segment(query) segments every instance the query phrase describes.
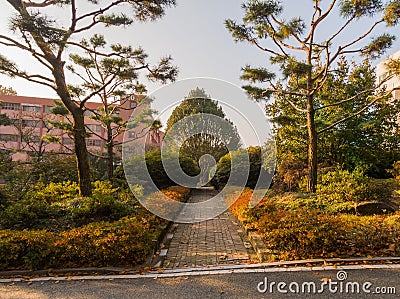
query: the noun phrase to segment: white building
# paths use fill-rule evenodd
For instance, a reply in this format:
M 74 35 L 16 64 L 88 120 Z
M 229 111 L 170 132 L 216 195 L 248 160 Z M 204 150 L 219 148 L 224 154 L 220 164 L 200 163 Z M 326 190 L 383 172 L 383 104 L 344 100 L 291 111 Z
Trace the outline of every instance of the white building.
M 400 51 L 399 51 L 382 61 L 377 65 L 376 70 L 377 84 L 379 84 L 384 80 L 390 76 L 391 74 L 386 68 L 386 63 L 387 63 L 389 59 L 400 59 Z M 397 87 L 400 87 L 400 77 L 398 76 L 394 76 L 386 82 L 385 81 L 384 86 L 386 86 L 386 90 L 390 90 Z M 400 90 L 395 90 L 393 93 L 394 98 L 399 99 L 400 99 Z

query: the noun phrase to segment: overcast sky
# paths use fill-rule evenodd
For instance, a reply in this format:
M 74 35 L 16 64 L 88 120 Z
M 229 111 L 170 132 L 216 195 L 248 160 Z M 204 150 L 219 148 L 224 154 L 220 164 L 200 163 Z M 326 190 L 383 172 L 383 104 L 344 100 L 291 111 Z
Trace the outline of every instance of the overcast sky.
M 224 20 L 228 18 L 240 20 L 243 13 L 241 7 L 242 0 L 177 0 L 177 7 L 168 9 L 164 18 L 153 23 L 135 24 L 125 29 L 114 29 L 103 32 L 109 40 L 143 47 L 150 56 L 150 60 L 155 62 L 162 56 L 171 55 L 180 71 L 179 79 L 198 77 L 207 77 L 221 79 L 240 86 L 244 83 L 239 80 L 241 68 L 248 64 L 255 66 L 269 66 L 268 56 L 251 45 L 240 43 L 235 43 L 224 25 Z M 10 79 L 4 76 L 0 76 L 0 84 L 13 87 L 20 95 L 44 97 L 56 97 L 55 93 L 50 89 L 23 81 L 19 79 Z M 299 16 L 308 19 L 312 6 L 312 0 L 285 0 L 284 4 L 287 18 Z M 38 70 L 37 66 L 29 56 L 23 55 L 17 51 L 0 47 L 0 53 L 10 58 L 28 70 Z M 12 11 L 8 4 L 3 1 L 3 6 L 0 13 L 0 33 L 9 34 L 8 21 Z M 323 34 L 331 32 L 341 22 L 337 14 L 328 19 L 324 24 L 324 30 Z M 344 38 L 364 32 L 372 20 L 366 20 L 354 27 Z M 393 48 L 387 54 L 391 54 L 400 49 L 400 41 L 396 41 Z M 149 93 L 156 89 L 159 85 L 149 85 Z M 382 27 L 376 33 L 378 34 L 386 28 Z M 58 15 L 62 19 L 62 13 Z M 91 33 L 99 32 L 95 30 Z

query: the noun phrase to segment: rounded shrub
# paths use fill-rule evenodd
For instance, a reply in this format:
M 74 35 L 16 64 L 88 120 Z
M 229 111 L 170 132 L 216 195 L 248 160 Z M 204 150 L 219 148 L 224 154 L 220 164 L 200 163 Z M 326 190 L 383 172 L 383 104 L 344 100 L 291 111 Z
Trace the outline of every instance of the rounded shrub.
M 153 182 L 160 190 L 177 184 L 174 181 L 170 179 L 165 170 L 163 164 L 170 166 L 175 159 L 179 158 L 179 162 L 182 169 L 188 176 L 195 176 L 200 173 L 200 169 L 195 162 L 195 161 L 185 156 L 180 155 L 176 153 L 168 152 L 163 154 L 163 159 L 162 159 L 160 150 L 149 151 L 143 158 L 143 155 L 136 156 L 134 157 L 124 165 L 126 175 L 133 181 L 146 187 L 149 183 L 144 174 L 148 171 Z M 147 170 L 143 168 L 140 162 L 144 158 L 145 158 Z
M 217 164 L 215 174 L 210 183 L 217 189 L 221 189 L 227 184 L 230 177 L 232 175 L 230 182 L 231 185 L 241 185 L 246 176 L 247 178 L 245 187 L 254 188 L 256 185 L 260 176 L 267 176 L 267 173 L 262 166 L 262 152 L 260 147 L 250 147 L 247 149 L 240 149 L 227 154 L 220 159 Z M 248 160 L 250 164 L 250 169 L 248 169 L 246 161 Z M 231 160 L 238 161 L 232 165 Z

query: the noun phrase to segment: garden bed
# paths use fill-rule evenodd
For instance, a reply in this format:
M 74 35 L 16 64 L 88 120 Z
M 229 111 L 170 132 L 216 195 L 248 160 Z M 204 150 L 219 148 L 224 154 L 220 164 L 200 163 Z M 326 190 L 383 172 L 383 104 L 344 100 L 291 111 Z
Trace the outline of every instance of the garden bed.
M 246 229 L 255 229 L 258 235 L 262 237 L 266 247 L 269 261 L 324 258 L 375 257 L 400 256 L 400 212 L 385 215 L 363 216 L 341 212 L 339 208 L 332 209 L 332 206 L 324 205 L 322 200 L 315 197 L 291 193 L 270 195 L 263 198 L 259 204 L 252 210 L 247 207 L 252 194 L 252 190 L 246 189 L 240 194 L 232 194 L 226 198 L 228 202 L 234 198 L 238 198 L 230 208 L 232 214 L 236 216 Z M 331 202 L 330 205 L 340 205 L 344 203 Z
M 45 197 L 49 190 L 43 189 L 34 192 L 22 201 L 26 206 L 22 206 L 20 201 L 14 201 L 1 208 L 3 228 L 0 232 L 0 270 L 88 267 L 123 266 L 132 267 L 142 264 L 152 253 L 154 249 L 154 240 L 158 239 L 166 225 L 167 221 L 155 216 L 140 206 L 137 201 L 128 190 L 120 190 L 111 186 L 98 183 L 95 187 L 93 196 L 89 198 L 77 198 L 73 187 L 69 188 L 70 194 L 61 196 Z M 183 201 L 189 196 L 190 189 L 179 187 L 171 187 L 161 191 L 174 200 Z M 59 190 L 68 190 L 64 187 Z M 24 216 L 28 221 L 24 222 Z

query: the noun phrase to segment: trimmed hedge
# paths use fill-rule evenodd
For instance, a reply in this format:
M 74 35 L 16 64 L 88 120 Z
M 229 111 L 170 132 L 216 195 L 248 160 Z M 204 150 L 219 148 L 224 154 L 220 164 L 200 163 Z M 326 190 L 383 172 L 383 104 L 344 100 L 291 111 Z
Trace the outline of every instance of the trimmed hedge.
M 47 185 L 40 183 L 32 186 L 22 199 L 17 201 L 9 199 L 5 206 L 0 208 L 0 228 L 5 229 L 46 229 L 58 231 L 87 224 L 96 221 L 115 221 L 132 214 L 136 211 L 139 204 L 130 191 L 120 188 L 114 188 L 110 182 L 106 181 L 97 181 L 93 183 L 93 194 L 89 197 L 79 197 L 78 185 L 73 182 L 51 183 Z
M 373 200 L 382 201 L 390 199 L 392 192 L 387 183 L 383 183 L 382 180 L 378 180 L 367 177 L 361 170 L 356 169 L 352 172 L 340 169 L 337 169 L 320 175 L 317 187 L 317 193 L 322 196 L 332 201 L 354 202 L 369 201 Z
M 216 164 L 216 170 L 214 175 L 210 182 L 213 187 L 218 190 L 224 188 L 232 175 L 230 183 L 232 185 L 237 185 L 241 186 L 243 181 L 246 181 L 245 187 L 252 188 L 254 189 L 260 176 L 264 179 L 259 183 L 268 183 L 268 174 L 264 168 L 262 168 L 262 154 L 261 147 L 250 147 L 246 149 L 240 149 L 224 155 Z M 233 159 L 237 162 L 232 165 L 231 160 Z M 244 162 L 248 160 L 248 164 Z M 247 169 L 249 165 L 251 169 Z
M 164 153 L 164 159 L 162 159 L 160 150 L 149 151 L 143 158 L 143 155 L 138 155 L 129 160 L 124 163 L 124 168 L 126 176 L 131 180 L 146 187 L 152 188 L 146 184 L 149 184 L 146 174 L 148 172 L 153 182 L 157 187 L 159 189 L 164 189 L 176 184 L 167 174 L 164 168 L 164 164 L 167 165 L 168 169 L 174 169 L 170 166 L 175 159 L 179 159 L 179 162 L 182 169 L 188 176 L 195 176 L 200 173 L 200 169 L 195 162 L 195 161 L 185 156 L 170 152 Z M 144 158 L 146 162 L 146 165 L 140 163 Z M 144 170 L 144 166 L 148 167 Z

